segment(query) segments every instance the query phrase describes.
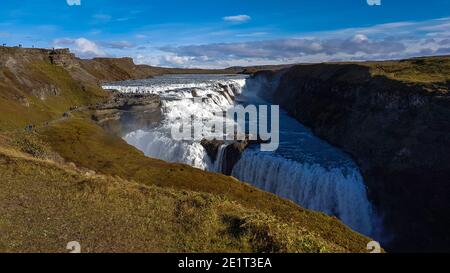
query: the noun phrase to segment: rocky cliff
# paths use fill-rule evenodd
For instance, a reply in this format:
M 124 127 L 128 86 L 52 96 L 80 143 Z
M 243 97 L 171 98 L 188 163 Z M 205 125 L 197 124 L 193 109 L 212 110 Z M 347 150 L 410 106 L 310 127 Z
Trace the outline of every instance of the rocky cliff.
M 301 122 L 312 128 L 315 134 L 351 154 L 359 164 L 368 187 L 370 197 L 383 221 L 384 232 L 382 236 L 392 250 L 409 251 L 448 251 L 450 243 L 448 228 L 450 221 L 450 162 L 448 158 L 450 151 L 450 57 L 435 57 L 433 58 L 421 58 L 395 62 L 302 65 L 276 72 L 260 72 L 255 75 L 264 85 L 265 94 L 275 103 L 279 104 Z
M 159 96 L 151 94 L 123 94 L 111 90 L 112 98 L 106 103 L 89 106 L 92 111 L 92 119 L 109 132 L 119 136 L 123 136 L 127 133 L 141 129 L 142 130 L 153 128 L 159 124 L 162 118 L 161 111 L 161 101 Z

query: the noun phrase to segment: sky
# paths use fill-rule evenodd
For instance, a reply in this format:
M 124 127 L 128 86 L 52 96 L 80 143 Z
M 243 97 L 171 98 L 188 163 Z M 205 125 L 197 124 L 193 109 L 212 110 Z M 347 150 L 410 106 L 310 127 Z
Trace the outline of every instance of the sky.
M 350 61 L 396 59 L 418 56 L 450 54 L 450 0 L 241 0 L 147 0 L 0 0 L 0 44 L 15 45 L 21 44 L 25 47 L 70 48 L 79 58 L 108 57 L 132 57 L 136 63 L 161 66 L 215 68 L 250 65 L 336 61 Z

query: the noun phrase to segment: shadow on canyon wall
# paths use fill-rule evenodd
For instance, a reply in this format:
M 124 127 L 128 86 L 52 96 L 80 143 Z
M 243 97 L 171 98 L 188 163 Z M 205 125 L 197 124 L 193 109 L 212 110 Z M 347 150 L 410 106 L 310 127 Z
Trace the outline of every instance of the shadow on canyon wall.
M 277 72 L 269 71 L 257 73 L 253 78 L 271 84 L 272 94 L 269 99 L 280 105 L 299 121 L 308 126 L 320 137 L 341 148 L 353 156 L 360 166 L 369 190 L 369 197 L 383 218 L 384 232 L 381 236 L 385 239 L 387 249 L 398 251 L 450 251 L 450 238 L 447 227 L 450 222 L 450 162 L 448 158 L 450 151 L 450 112 L 449 79 L 434 81 L 432 73 L 439 75 L 449 70 L 450 58 L 442 57 L 407 61 L 383 63 L 301 65 Z M 430 80 L 422 76 L 424 65 L 436 68 L 429 74 Z M 403 68 L 420 72 L 409 77 L 410 72 L 401 73 Z M 386 73 L 386 67 L 392 70 L 394 74 Z M 414 81 L 415 77 L 421 81 Z

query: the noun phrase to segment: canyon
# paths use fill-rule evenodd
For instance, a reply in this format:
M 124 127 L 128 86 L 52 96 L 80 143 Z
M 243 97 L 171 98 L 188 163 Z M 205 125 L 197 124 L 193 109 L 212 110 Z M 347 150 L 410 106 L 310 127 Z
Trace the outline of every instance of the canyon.
M 160 94 L 113 91 L 116 81 L 125 81 L 125 86 L 139 79 L 150 79 L 163 75 L 222 74 L 250 73 L 245 84 L 270 103 L 278 104 L 285 110 L 287 119 L 291 117 L 307 127 L 301 129 L 301 134 L 312 135 L 326 141 L 323 147 L 334 146 L 346 153 L 343 158 L 352 160 L 351 168 L 359 171 L 348 180 L 354 188 L 342 189 L 341 193 L 362 192 L 356 196 L 367 196 L 375 211 L 381 228 L 376 236 L 389 251 L 446 251 L 450 242 L 447 232 L 450 186 L 450 166 L 447 159 L 450 145 L 450 57 L 418 58 L 400 61 L 353 63 L 334 63 L 272 67 L 234 68 L 219 70 L 193 70 L 160 68 L 134 64 L 130 58 L 117 59 L 103 58 L 88 60 L 78 59 L 67 50 L 0 48 L 0 135 L 2 172 L 15 179 L 8 162 L 25 167 L 23 171 L 32 179 L 27 169 L 54 168 L 35 156 L 51 161 L 63 172 L 76 172 L 81 178 L 93 173 L 101 176 L 91 178 L 98 187 L 94 192 L 82 187 L 83 196 L 106 195 L 104 179 L 113 181 L 115 186 L 131 194 L 130 183 L 137 183 L 147 195 L 161 189 L 171 201 L 164 199 L 166 213 L 175 215 L 175 233 L 198 226 L 205 227 L 207 219 L 195 218 L 196 213 L 206 209 L 214 214 L 226 203 L 228 213 L 217 224 L 218 229 L 204 231 L 210 236 L 228 225 L 229 230 L 239 227 L 245 236 L 225 242 L 230 248 L 219 245 L 208 246 L 186 237 L 185 244 L 192 243 L 191 250 L 242 249 L 242 242 L 254 234 L 266 234 L 263 239 L 274 243 L 269 245 L 256 241 L 245 251 L 311 251 L 364 252 L 369 239 L 351 230 L 334 217 L 305 209 L 278 196 L 290 199 L 291 191 L 277 192 L 277 196 L 240 182 L 228 175 L 238 176 L 239 166 L 242 178 L 249 177 L 250 164 L 263 160 L 254 169 L 274 165 L 272 160 L 255 156 L 251 148 L 259 143 L 246 141 L 230 143 L 215 141 L 203 141 L 194 145 L 193 155 L 201 151 L 203 160 L 186 162 L 169 158 L 171 151 L 162 149 L 160 155 L 143 154 L 144 147 L 130 142 L 131 135 L 147 136 L 146 145 L 159 134 L 148 135 L 165 120 L 164 107 L 179 102 L 165 98 Z M 215 97 L 214 93 L 204 96 L 212 102 L 227 105 L 238 95 L 233 85 L 220 84 L 216 90 L 230 89 L 231 94 Z M 17 144 L 15 139 L 22 139 L 23 128 L 31 124 L 35 126 L 37 141 L 27 139 Z M 297 236 L 300 229 L 307 230 L 293 246 L 277 236 Z M 324 169 L 294 165 L 299 172 L 324 173 Z M 200 91 L 185 90 L 180 93 L 167 95 L 193 97 L 202 96 Z M 164 246 L 185 251 L 189 246 L 177 248 L 172 237 L 164 237 Z M 296 224 L 279 230 L 275 228 L 276 223 L 292 223 Z M 272 187 L 279 177 L 268 176 L 266 184 Z M 252 209 L 251 219 L 246 219 L 241 208 Z M 14 216 L 3 211 L 4 219 L 18 223 Z M 14 194 L 25 196 L 31 194 L 23 187 Z M 293 167 L 286 162 L 277 162 L 278 169 Z M 312 239 L 315 247 L 307 250 L 305 240 Z M 261 225 L 260 218 L 270 217 L 269 226 Z M 328 172 L 331 181 L 341 173 Z M 138 209 L 131 204 L 123 213 Z M 157 157 L 176 163 L 167 163 L 149 157 Z M 230 207 L 229 203 L 237 202 L 242 208 Z M 299 190 L 305 189 L 309 184 L 298 184 Z M 212 165 L 210 170 L 222 174 L 201 171 Z M 341 214 L 331 209 L 328 214 L 335 216 Z M 196 222 L 187 224 L 188 217 L 194 217 Z M 20 229 L 17 224 L 10 224 L 9 229 Z M 107 214 L 109 221 L 120 215 Z M 99 242 L 99 235 L 91 234 L 94 241 Z M 10 200 L 5 187 L 1 193 Z M 148 204 L 147 213 L 157 204 Z M 27 179 L 22 177 L 20 182 L 27 186 Z M 272 227 L 277 235 L 270 237 Z M 44 189 L 53 190 L 47 183 Z M 0 242 L 1 248 L 9 242 Z M 112 232 L 118 239 L 121 234 Z M 187 198 L 180 198 L 187 191 Z M 126 245 L 119 249 L 131 249 Z M 56 229 L 52 236 L 58 237 Z M 82 223 L 89 228 L 89 222 Z
M 355 63 L 337 63 L 293 66 L 278 70 L 256 72 L 246 83 L 262 97 L 273 103 L 281 105 L 291 116 L 312 129 L 313 133 L 352 156 L 362 173 L 369 197 L 375 211 L 376 238 L 392 251 L 416 251 L 420 252 L 446 251 L 448 244 L 447 225 L 450 206 L 448 202 L 449 190 L 450 167 L 445 159 L 449 152 L 450 133 L 449 77 L 449 57 L 430 57 L 398 61 Z M 227 175 L 238 174 L 232 171 L 239 162 L 248 171 L 249 166 L 242 157 L 249 147 L 256 144 L 242 141 L 227 144 L 217 140 L 208 141 L 204 140 L 202 144 L 212 162 L 219 165 L 218 171 Z M 261 157 L 248 157 L 249 162 L 260 162 L 260 167 L 264 164 Z M 270 192 L 271 187 L 260 186 Z

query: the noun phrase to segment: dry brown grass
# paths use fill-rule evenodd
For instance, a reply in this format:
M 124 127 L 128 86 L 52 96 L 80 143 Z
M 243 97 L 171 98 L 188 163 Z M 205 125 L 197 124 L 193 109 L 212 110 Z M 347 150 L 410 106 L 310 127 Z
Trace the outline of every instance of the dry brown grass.
M 248 208 L 225 197 L 209 194 L 165 188 L 132 182 L 116 177 L 92 174 L 73 167 L 69 164 L 59 164 L 50 160 L 38 159 L 13 149 L 2 147 L 0 151 L 0 228 L 2 235 L 0 239 L 0 252 L 68 252 L 65 248 L 68 241 L 79 241 L 83 252 L 324 252 L 349 251 L 344 247 L 337 245 L 308 230 L 285 219 L 280 219 L 254 208 Z

